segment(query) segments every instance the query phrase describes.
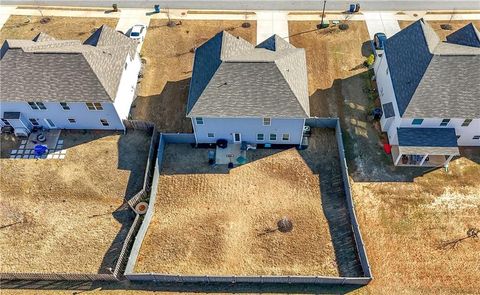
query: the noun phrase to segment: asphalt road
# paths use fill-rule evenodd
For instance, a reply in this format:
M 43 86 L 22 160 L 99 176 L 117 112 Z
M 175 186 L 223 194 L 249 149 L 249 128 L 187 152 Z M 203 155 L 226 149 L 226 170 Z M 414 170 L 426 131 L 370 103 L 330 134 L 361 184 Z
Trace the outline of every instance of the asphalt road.
M 111 7 L 112 3 L 117 3 L 119 8 L 146 8 L 153 7 L 154 4 L 158 4 L 163 8 L 207 9 L 228 10 L 321 10 L 323 5 L 323 0 L 135 0 L 27 0 L 0 0 L 1 4 L 10 5 L 10 4 L 21 5 L 47 5 L 70 6 L 94 6 Z M 361 10 L 378 11 L 392 10 L 396 11 L 407 10 L 480 10 L 480 0 L 353 0 L 349 1 L 341 0 L 327 0 L 326 10 L 345 10 L 348 6 L 348 4 L 357 2 L 361 4 Z

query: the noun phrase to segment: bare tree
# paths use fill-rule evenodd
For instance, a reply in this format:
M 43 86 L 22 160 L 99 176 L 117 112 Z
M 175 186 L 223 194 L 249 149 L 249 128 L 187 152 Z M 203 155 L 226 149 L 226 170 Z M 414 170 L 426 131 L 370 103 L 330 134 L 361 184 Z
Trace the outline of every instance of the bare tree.
M 466 236 L 443 242 L 441 244 L 439 248 L 442 249 L 446 250 L 450 249 L 454 249 L 463 241 L 469 239 L 478 239 L 480 234 L 480 229 L 474 228 L 469 228 L 467 231 Z

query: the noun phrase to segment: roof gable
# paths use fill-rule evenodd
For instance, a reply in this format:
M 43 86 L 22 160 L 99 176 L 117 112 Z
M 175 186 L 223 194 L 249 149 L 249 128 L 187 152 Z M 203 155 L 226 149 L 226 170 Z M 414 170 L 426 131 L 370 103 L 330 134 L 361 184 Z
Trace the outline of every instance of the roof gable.
M 469 23 L 469 24 L 449 35 L 446 38 L 449 43 L 467 46 L 476 47 L 480 47 L 480 33 L 477 29 L 473 24 L 474 23 Z

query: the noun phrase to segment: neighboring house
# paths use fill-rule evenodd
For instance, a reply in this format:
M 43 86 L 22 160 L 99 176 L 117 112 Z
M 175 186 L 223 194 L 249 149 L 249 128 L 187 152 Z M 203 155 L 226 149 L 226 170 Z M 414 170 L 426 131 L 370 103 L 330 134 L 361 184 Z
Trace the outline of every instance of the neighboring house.
M 298 145 L 302 142 L 305 119 L 309 117 L 309 98 L 308 94 L 305 50 L 296 48 L 278 36 L 274 35 L 260 44 L 255 46 L 243 39 L 233 36 L 226 32 L 221 32 L 196 49 L 187 107 L 187 117 L 191 118 L 197 143 L 213 143 L 220 138 L 235 143 L 245 142 L 255 144 L 279 144 Z
M 395 165 L 430 166 L 448 165 L 453 156 L 459 155 L 458 146 L 480 146 L 480 33 L 471 23 L 448 36 L 446 42 L 442 42 L 430 25 L 420 20 L 387 39 L 384 52 L 377 50 L 374 70 L 383 110 L 381 121 L 381 129 L 388 133 L 389 142 L 392 146 L 392 154 Z
M 138 76 L 141 66 L 140 58 L 136 50 L 138 43 L 106 26 L 101 26 L 83 44 L 77 40 L 56 40 L 47 34 L 41 33 L 32 40 L 6 40 L 2 45 L 0 59 L 0 107 L 1 125 L 12 125 L 18 134 L 27 133 L 35 126 L 42 126 L 48 129 L 101 129 L 124 130 L 122 119 L 127 119 L 134 96 Z

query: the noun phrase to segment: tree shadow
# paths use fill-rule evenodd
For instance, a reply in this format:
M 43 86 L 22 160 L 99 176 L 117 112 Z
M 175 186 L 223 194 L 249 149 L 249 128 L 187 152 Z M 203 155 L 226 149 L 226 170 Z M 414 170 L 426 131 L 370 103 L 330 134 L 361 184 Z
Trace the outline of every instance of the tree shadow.
M 186 110 L 189 90 L 190 78 L 189 78 L 177 81 L 168 81 L 164 87 L 161 93 L 148 96 L 137 96 L 132 105 L 131 113 L 132 119 L 153 122 L 159 132 L 168 133 L 192 133 L 193 131 L 190 119 L 186 117 Z

